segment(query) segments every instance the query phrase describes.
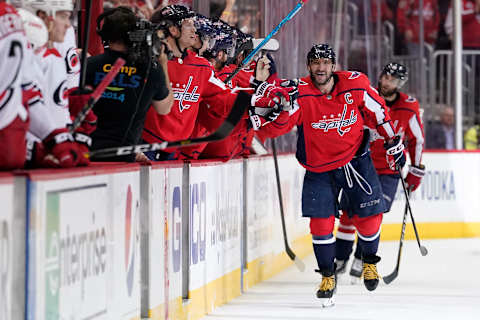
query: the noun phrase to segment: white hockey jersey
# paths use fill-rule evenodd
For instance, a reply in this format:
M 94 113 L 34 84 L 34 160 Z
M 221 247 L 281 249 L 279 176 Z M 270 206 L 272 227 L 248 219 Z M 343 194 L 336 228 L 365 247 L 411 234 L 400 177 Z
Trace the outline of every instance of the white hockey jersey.
M 25 49 L 27 45 L 27 41 L 24 32 L 22 21 L 14 8 L 4 2 L 0 2 L 0 72 L 1 76 L 0 87 L 0 130 L 6 127 L 18 116 L 25 121 L 28 117 L 27 111 L 22 104 L 22 90 L 21 85 L 22 77 L 22 73 L 25 69 Z

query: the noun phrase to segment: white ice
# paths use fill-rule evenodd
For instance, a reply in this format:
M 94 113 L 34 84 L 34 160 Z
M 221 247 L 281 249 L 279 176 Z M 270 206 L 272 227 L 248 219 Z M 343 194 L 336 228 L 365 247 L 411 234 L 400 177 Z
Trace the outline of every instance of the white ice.
M 407 320 L 480 319 L 480 239 L 451 239 L 447 240 L 430 240 L 421 242 L 430 251 L 427 256 L 421 257 L 416 241 L 406 241 L 404 245 L 399 274 L 398 278 L 389 285 L 382 282 L 374 292 L 368 292 L 362 284 L 350 285 L 350 275 L 344 275 L 339 281 L 336 296 L 336 306 L 323 310 L 314 295 L 321 276 L 313 271 L 316 264 L 313 254 L 304 260 L 307 266 L 306 272 L 301 273 L 293 266 L 276 276 L 251 288 L 241 296 L 218 308 L 211 314 L 202 319 L 209 320 L 263 320 L 274 319 L 278 320 L 301 319 L 305 320 L 322 319 L 340 320 L 395 319 Z M 381 275 L 387 275 L 393 271 L 397 256 L 398 240 L 380 243 L 379 254 L 383 260 L 377 265 Z

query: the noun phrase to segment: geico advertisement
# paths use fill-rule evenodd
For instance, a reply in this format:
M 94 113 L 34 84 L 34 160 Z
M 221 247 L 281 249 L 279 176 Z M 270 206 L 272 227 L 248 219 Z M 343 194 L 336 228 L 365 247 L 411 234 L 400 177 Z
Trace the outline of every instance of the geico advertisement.
M 412 208 L 416 221 L 427 222 L 471 222 L 480 221 L 480 199 L 478 195 L 480 184 L 480 154 L 476 153 L 427 153 L 423 155 L 423 162 L 426 167 L 426 172 L 419 187 L 410 197 Z M 405 204 L 403 186 L 399 183 L 394 203 L 390 213 L 385 215 L 384 221 L 388 223 L 400 222 Z
M 12 244 L 12 238 L 11 231 L 12 223 L 11 219 L 13 212 L 13 184 L 2 184 L 0 180 L 0 202 L 2 205 L 2 210 L 0 210 L 0 319 L 10 319 L 10 312 L 11 300 L 10 296 L 12 288 L 12 255 L 13 253 L 11 248 Z
M 107 229 L 107 210 L 106 205 L 107 189 L 105 185 L 50 191 L 46 193 L 46 210 L 43 233 L 45 246 L 44 250 L 43 267 L 45 284 L 43 290 L 37 292 L 37 296 L 43 296 L 45 305 L 43 319 L 86 319 L 92 317 L 100 317 L 106 314 L 107 303 L 106 288 L 107 264 L 109 252 Z
M 191 166 L 190 171 L 190 267 L 192 276 L 190 278 L 190 289 L 196 289 L 222 276 L 240 268 L 241 264 L 241 229 L 243 206 L 243 164 L 240 160 L 231 163 L 206 166 Z

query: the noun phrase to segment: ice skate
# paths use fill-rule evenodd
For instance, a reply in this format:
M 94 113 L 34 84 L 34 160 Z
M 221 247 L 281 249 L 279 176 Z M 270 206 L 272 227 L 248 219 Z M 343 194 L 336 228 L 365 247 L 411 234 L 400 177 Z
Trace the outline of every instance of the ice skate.
M 350 271 L 351 280 L 351 284 L 359 284 L 360 282 L 363 270 L 363 263 L 361 259 L 355 258 L 352 263 Z
M 323 308 L 334 306 L 335 303 L 334 298 L 334 294 L 336 290 L 336 274 L 331 271 L 323 271 L 315 270 L 322 274 L 322 281 L 316 293 L 317 298 L 320 299 Z
M 348 258 L 347 260 L 336 260 L 335 262 L 337 266 L 337 267 L 335 272 L 338 277 L 340 275 L 346 273 L 347 266 L 348 262 Z
M 367 256 L 363 258 L 363 272 L 364 284 L 367 289 L 367 290 L 372 291 L 376 289 L 378 285 L 380 277 L 377 270 L 376 265 L 380 260 L 380 257 L 379 257 L 375 255 L 370 255 L 372 256 Z

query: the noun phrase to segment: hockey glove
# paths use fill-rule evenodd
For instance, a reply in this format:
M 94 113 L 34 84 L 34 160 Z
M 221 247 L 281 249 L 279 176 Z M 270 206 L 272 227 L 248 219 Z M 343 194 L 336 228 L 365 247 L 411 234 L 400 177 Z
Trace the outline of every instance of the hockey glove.
M 72 92 L 69 96 L 69 108 L 70 114 L 72 121 L 73 121 L 87 104 L 92 92 L 88 89 L 84 92 L 80 92 L 77 90 Z M 96 116 L 91 109 L 86 115 L 80 127 L 82 128 L 84 133 L 91 134 L 96 128 L 97 120 Z
M 270 108 L 270 112 L 262 116 L 255 114 L 253 110 L 249 110 L 250 118 L 249 116 L 250 122 L 250 127 L 254 129 L 256 131 L 258 130 L 267 123 L 275 121 L 281 113 L 283 111 L 277 106 L 273 108 Z
M 289 108 L 285 108 L 285 105 L 284 107 L 284 111 L 288 111 L 292 109 L 293 109 L 293 105 L 296 100 L 298 97 L 299 92 L 298 91 L 298 79 L 293 79 L 295 80 L 285 80 L 280 83 L 280 86 L 285 88 L 287 91 L 289 95 L 290 102 L 289 104 Z
M 88 157 L 86 157 L 86 153 L 88 153 L 90 149 L 92 144 L 92 140 L 90 136 L 83 131 L 82 127 L 80 127 L 73 135 L 75 141 L 77 146 L 78 156 L 79 156 L 78 161 L 78 166 L 88 166 L 90 162 Z
M 278 104 L 282 105 L 282 108 L 285 104 L 288 106 L 290 102 L 290 98 L 288 92 L 285 88 L 270 84 L 266 82 L 262 82 L 256 89 L 255 93 L 252 96 L 251 105 L 255 107 L 266 108 L 271 108 Z M 263 115 L 267 114 L 270 110 L 256 110 L 255 113 L 258 114 Z
M 420 166 L 409 166 L 409 170 L 407 176 L 405 180 L 407 186 L 407 190 L 411 188 L 411 191 L 415 191 L 418 187 L 420 184 L 422 179 L 425 174 L 425 166 L 421 164 Z
M 45 147 L 47 153 L 51 153 L 51 155 L 47 155 L 44 160 L 47 160 L 48 166 L 66 168 L 73 167 L 77 164 L 79 156 L 78 153 L 78 149 L 74 141 L 73 137 L 66 128 L 60 128 L 62 129 L 57 129 L 52 132 L 43 140 L 43 144 Z M 50 158 L 52 154 L 54 158 Z
M 406 160 L 404 153 L 404 146 L 402 140 L 400 136 L 396 136 L 389 142 L 385 142 L 384 147 L 386 151 L 386 160 L 388 165 L 390 169 L 396 171 L 398 165 L 398 168 L 402 168 L 405 164 Z

